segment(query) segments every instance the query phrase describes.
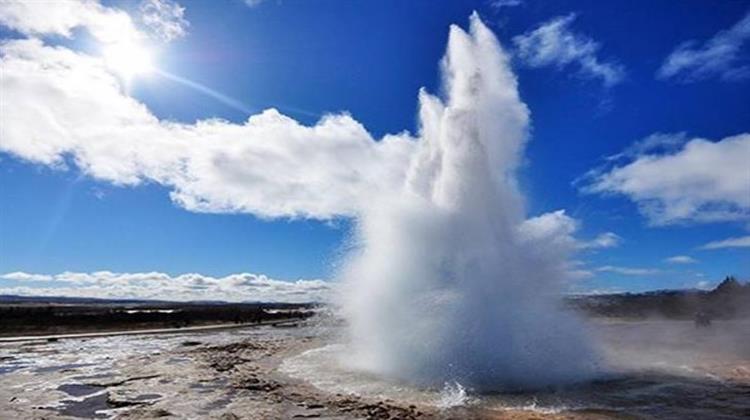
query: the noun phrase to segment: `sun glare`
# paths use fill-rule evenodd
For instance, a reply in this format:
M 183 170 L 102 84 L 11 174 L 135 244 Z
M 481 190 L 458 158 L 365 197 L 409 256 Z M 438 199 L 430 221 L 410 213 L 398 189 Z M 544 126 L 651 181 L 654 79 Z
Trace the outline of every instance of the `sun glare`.
M 134 43 L 117 43 L 105 47 L 102 52 L 102 56 L 107 66 L 128 81 L 135 76 L 146 74 L 153 70 L 152 55 L 151 51 L 147 47 Z

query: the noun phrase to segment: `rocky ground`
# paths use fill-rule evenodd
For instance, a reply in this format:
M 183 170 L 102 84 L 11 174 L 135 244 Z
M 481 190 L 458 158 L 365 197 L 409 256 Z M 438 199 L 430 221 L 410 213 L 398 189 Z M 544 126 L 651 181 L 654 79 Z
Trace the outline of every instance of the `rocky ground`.
M 319 345 L 318 338 L 304 328 L 257 327 L 248 329 L 198 334 L 162 336 L 135 336 L 0 344 L 0 418 L 38 419 L 86 418 L 150 419 L 159 418 L 266 419 L 405 419 L 540 418 L 540 414 L 529 411 L 485 412 L 463 408 L 440 410 L 434 406 L 407 404 L 390 400 L 370 399 L 352 395 L 330 394 L 280 373 L 278 367 L 285 358 Z
M 198 341 L 183 342 L 183 346 L 195 348 L 184 353 L 190 357 L 194 357 L 204 369 L 215 373 L 208 383 L 224 382 L 233 400 L 225 406 L 225 412 L 219 415 L 220 419 L 297 419 L 311 418 L 334 419 L 401 419 L 405 420 L 422 419 L 483 419 L 590 418 L 599 418 L 593 413 L 582 415 L 544 415 L 529 411 L 485 412 L 476 409 L 456 408 L 440 410 L 433 406 L 403 404 L 390 400 L 369 399 L 351 395 L 325 393 L 305 383 L 294 380 L 278 372 L 277 368 L 283 359 L 313 346 L 316 341 L 313 337 L 293 338 L 278 338 L 266 337 L 235 342 L 223 345 L 205 345 Z M 122 418 L 139 419 L 172 415 L 169 411 L 163 408 L 145 405 L 121 415 Z
M 750 385 L 747 381 L 748 364 L 722 356 L 717 358 L 726 369 L 726 380 L 668 382 L 661 376 L 651 381 L 640 377 L 592 386 L 572 393 L 568 400 L 573 402 L 583 397 L 595 402 L 582 411 L 554 411 L 541 408 L 489 410 L 490 404 L 475 404 L 443 409 L 435 405 L 327 392 L 282 373 L 280 367 L 283 361 L 322 344 L 319 330 L 306 326 L 276 327 L 262 326 L 225 331 L 143 336 L 121 336 L 18 343 L 0 343 L 0 419 L 120 418 L 125 419 L 179 418 L 240 419 L 493 419 L 628 418 L 628 412 L 673 412 L 681 416 L 693 407 L 703 414 L 712 413 L 718 418 L 733 418 L 750 408 Z M 626 409 L 596 409 L 597 402 L 605 400 Z M 616 337 L 626 337 L 626 327 L 617 326 Z M 623 352 L 627 350 L 626 341 L 614 341 Z M 711 375 L 722 373 L 718 368 L 710 368 Z M 674 347 L 670 344 L 669 356 L 674 357 Z M 515 398 L 512 394 L 501 398 Z

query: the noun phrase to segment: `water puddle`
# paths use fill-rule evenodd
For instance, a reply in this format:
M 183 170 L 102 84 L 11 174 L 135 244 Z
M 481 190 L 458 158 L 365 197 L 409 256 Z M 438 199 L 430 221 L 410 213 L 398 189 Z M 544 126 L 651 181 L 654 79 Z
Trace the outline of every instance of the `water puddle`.
M 75 397 L 79 397 L 88 395 L 103 391 L 102 390 L 102 387 L 82 384 L 71 383 L 73 384 L 63 384 L 57 387 L 57 389 L 68 394 L 69 395 Z

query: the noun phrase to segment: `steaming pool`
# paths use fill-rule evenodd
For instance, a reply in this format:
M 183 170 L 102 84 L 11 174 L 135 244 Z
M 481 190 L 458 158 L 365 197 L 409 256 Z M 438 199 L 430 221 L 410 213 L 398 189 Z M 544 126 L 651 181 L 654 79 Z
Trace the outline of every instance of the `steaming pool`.
M 137 336 L 118 336 L 48 342 L 0 343 L 0 412 L 13 418 L 152 418 L 167 412 L 180 418 L 219 417 L 229 412 L 241 418 L 291 418 L 296 415 L 343 418 L 362 418 L 343 411 L 331 416 L 334 407 L 318 408 L 335 395 L 355 394 L 371 400 L 392 400 L 395 405 L 433 407 L 432 416 L 439 418 L 492 418 L 500 413 L 523 412 L 543 417 L 558 414 L 578 416 L 688 418 L 743 418 L 750 414 L 750 321 L 715 322 L 711 328 L 696 329 L 692 322 L 654 321 L 646 322 L 596 322 L 591 327 L 606 361 L 608 373 L 596 381 L 549 389 L 478 394 L 454 382 L 432 389 L 421 389 L 348 369 L 341 362 L 341 354 L 348 351 L 333 338 L 339 335 L 338 329 L 307 325 L 290 328 L 253 327 L 242 329 L 169 335 Z M 272 395 L 260 388 L 236 387 L 242 366 L 262 383 L 275 383 Z M 231 347 L 250 342 L 248 353 Z M 229 360 L 214 357 L 214 352 L 237 357 Z M 304 404 L 286 399 L 291 395 L 304 399 Z
M 287 359 L 279 366 L 282 372 L 331 393 L 352 393 L 418 404 L 433 405 L 449 412 L 459 409 L 474 414 L 522 410 L 543 414 L 578 413 L 584 416 L 588 414 L 669 418 L 745 418 L 750 415 L 750 321 L 732 321 L 716 322 L 712 328 L 697 329 L 692 322 L 669 321 L 619 322 L 594 322 L 592 334 L 596 337 L 603 357 L 601 378 L 589 382 L 531 391 L 511 391 L 488 393 L 476 393 L 458 383 L 445 383 L 442 388 L 422 389 L 349 369 L 340 361 L 346 359 L 348 349 L 340 344 L 329 344 Z

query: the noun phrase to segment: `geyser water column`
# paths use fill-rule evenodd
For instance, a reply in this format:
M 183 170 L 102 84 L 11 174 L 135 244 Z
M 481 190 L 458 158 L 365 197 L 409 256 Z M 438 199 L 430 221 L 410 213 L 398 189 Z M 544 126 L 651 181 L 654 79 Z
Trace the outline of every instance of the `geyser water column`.
M 594 373 L 594 358 L 580 322 L 560 308 L 560 283 L 570 244 L 547 226 L 548 219 L 525 219 L 523 200 L 515 179 L 527 134 L 529 111 L 520 99 L 509 59 L 490 30 L 473 14 L 469 33 L 452 25 L 442 68 L 445 99 L 420 91 L 420 142 L 402 189 L 387 196 L 375 197 L 358 221 L 356 248 L 343 269 L 342 307 L 350 325 L 352 352 L 345 361 L 368 372 L 421 385 L 436 386 L 456 382 L 478 390 L 538 387 L 581 380 Z

